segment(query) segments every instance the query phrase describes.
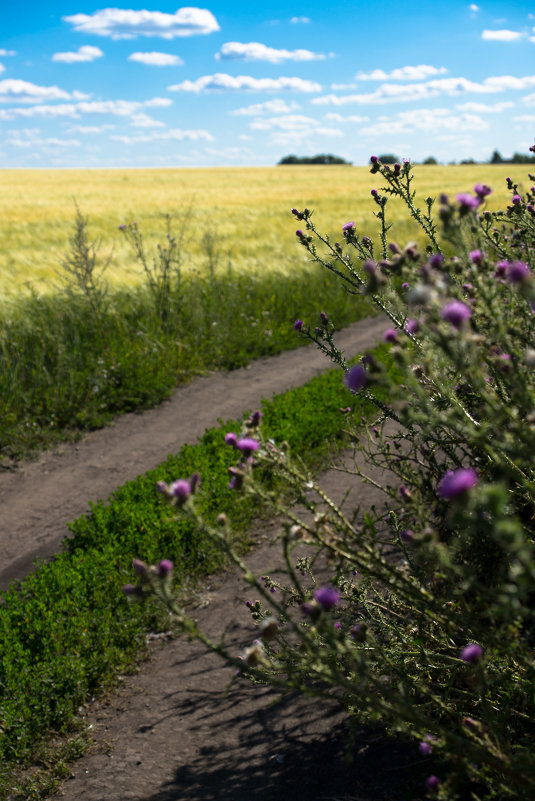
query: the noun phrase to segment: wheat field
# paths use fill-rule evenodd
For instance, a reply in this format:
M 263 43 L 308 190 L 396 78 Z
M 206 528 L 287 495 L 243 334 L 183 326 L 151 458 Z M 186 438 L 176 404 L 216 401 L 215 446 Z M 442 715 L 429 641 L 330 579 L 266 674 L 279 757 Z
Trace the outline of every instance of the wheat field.
M 296 222 L 290 212 L 291 207 L 314 209 L 317 227 L 337 239 L 343 224 L 353 219 L 359 233 L 373 236 L 378 231 L 369 190 L 382 186 L 380 176 L 371 175 L 367 167 L 313 166 L 278 167 L 264 168 L 228 168 L 144 170 L 3 170 L 0 198 L 0 290 L 5 298 L 30 290 L 40 293 L 52 291 L 59 281 L 58 268 L 62 256 L 68 249 L 77 207 L 89 220 L 89 235 L 100 244 L 101 259 L 111 259 L 106 274 L 110 285 L 137 283 L 141 275 L 118 225 L 136 221 L 143 233 L 149 254 L 155 252 L 156 243 L 165 241 L 166 215 L 170 215 L 172 232 L 183 235 L 183 269 L 200 269 L 209 239 L 220 267 L 226 269 L 229 261 L 236 270 L 275 270 L 285 272 L 299 269 L 306 258 L 295 237 Z M 509 175 L 521 184 L 528 182 L 528 169 L 525 165 L 415 166 L 417 199 L 470 190 L 479 181 L 489 184 L 494 190 L 487 206 L 492 209 L 504 205 L 508 196 L 504 179 Z M 389 204 L 390 218 L 397 221 L 391 237 L 402 244 L 416 234 L 397 200 Z

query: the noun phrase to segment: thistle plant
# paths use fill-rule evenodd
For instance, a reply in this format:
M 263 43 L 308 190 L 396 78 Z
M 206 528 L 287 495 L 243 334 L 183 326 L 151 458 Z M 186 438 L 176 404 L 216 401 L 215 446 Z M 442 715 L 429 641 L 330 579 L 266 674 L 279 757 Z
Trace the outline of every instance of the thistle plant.
M 196 514 L 194 493 L 188 491 L 178 513 L 192 514 L 238 565 L 257 596 L 248 604 L 257 640 L 241 655 L 230 653 L 223 643 L 206 643 L 235 662 L 237 673 L 272 685 L 337 699 L 350 715 L 363 722 L 381 722 L 389 732 L 412 736 L 415 753 L 429 762 L 429 773 L 421 792 L 440 799 L 529 799 L 535 795 L 534 729 L 535 517 L 535 276 L 535 186 L 523 195 L 510 180 L 511 202 L 503 211 L 491 212 L 484 207 L 491 188 L 481 183 L 454 198 L 427 199 L 424 211 L 416 207 L 411 163 L 389 167 L 373 157 L 371 171 L 386 182 L 373 196 L 381 223 L 381 259 L 376 262 L 373 242 L 349 221 L 341 226 L 340 242 L 333 243 L 315 227 L 310 210 L 291 210 L 301 225 L 296 237 L 309 256 L 338 277 L 351 294 L 368 296 L 385 316 L 385 335 L 401 381 L 371 354 L 362 354 L 354 363 L 334 346 L 332 321 L 320 312 L 318 326 L 299 319 L 294 324 L 296 335 L 310 339 L 341 368 L 347 394 L 372 400 L 376 413 L 363 424 L 358 414 L 347 412 L 345 421 L 354 456 L 350 472 L 382 490 L 384 506 L 348 511 L 334 503 L 287 445 L 264 440 L 258 413 L 223 444 L 235 458 L 229 468 L 230 486 L 237 492 L 250 493 L 280 517 L 283 579 L 254 575 L 236 552 L 226 518 L 211 528 Z M 387 196 L 400 198 L 426 235 L 425 247 L 388 241 Z M 330 575 L 318 577 L 320 557 L 327 557 Z M 183 609 L 178 613 L 190 633 L 193 625 Z M 176 614 L 175 601 L 163 599 Z

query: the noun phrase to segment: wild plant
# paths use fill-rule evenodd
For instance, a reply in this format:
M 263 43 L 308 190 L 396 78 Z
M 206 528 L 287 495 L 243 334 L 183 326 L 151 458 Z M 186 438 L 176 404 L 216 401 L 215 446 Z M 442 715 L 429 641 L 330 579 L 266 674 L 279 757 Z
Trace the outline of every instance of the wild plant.
M 352 365 L 334 345 L 332 321 L 322 312 L 317 325 L 294 322 L 298 334 L 314 341 L 343 369 L 347 391 L 375 402 L 376 418 L 364 426 L 349 410 L 346 421 L 356 457 L 351 472 L 383 490 L 385 501 L 383 508 L 348 510 L 334 503 L 287 445 L 263 439 L 260 415 L 254 412 L 242 431 L 226 435 L 223 445 L 236 457 L 229 469 L 230 487 L 266 502 L 281 519 L 282 577 L 254 576 L 235 549 L 226 517 L 219 517 L 219 527 L 207 524 L 196 511 L 196 495 L 202 490 L 198 476 L 157 487 L 165 499 L 209 533 L 239 566 L 257 598 L 247 602 L 257 636 L 241 655 L 234 654 L 222 643 L 210 643 L 173 596 L 169 563 L 153 568 L 137 563 L 138 583 L 125 589 L 130 596 L 159 595 L 188 631 L 234 662 L 237 676 L 338 700 L 351 716 L 365 722 L 381 722 L 389 732 L 413 736 L 416 753 L 430 765 L 424 787 L 429 796 L 444 799 L 532 799 L 535 791 L 534 721 L 535 474 L 535 280 L 533 276 L 535 236 L 535 186 L 523 194 L 510 180 L 511 203 L 498 213 L 484 210 L 490 187 L 480 184 L 454 198 L 427 199 L 425 212 L 414 206 L 411 163 L 384 165 L 373 157 L 371 169 L 385 184 L 371 193 L 382 217 L 381 258 L 376 261 L 373 242 L 350 221 L 341 227 L 340 243 L 320 234 L 308 209 L 291 211 L 303 226 L 295 234 L 309 256 L 337 276 L 350 293 L 369 297 L 385 315 L 385 339 L 404 378 L 393 381 L 390 372 L 369 353 Z M 390 239 L 386 196 L 401 198 L 428 238 L 424 252 L 411 242 L 403 248 Z M 274 490 L 262 479 L 268 474 L 278 478 Z M 320 571 L 321 557 L 327 557 L 328 579 Z M 379 388 L 388 395 L 386 404 L 376 396 Z

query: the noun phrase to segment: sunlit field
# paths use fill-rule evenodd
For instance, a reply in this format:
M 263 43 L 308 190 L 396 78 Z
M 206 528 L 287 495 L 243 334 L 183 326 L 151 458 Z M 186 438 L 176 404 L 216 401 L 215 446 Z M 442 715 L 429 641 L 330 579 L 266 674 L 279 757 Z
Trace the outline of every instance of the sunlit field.
M 292 206 L 314 208 L 320 229 L 339 239 L 341 225 L 352 219 L 361 234 L 375 235 L 374 207 L 369 192 L 381 182 L 365 167 L 289 166 L 266 168 L 222 168 L 179 170 L 3 170 L 0 198 L 0 290 L 5 298 L 31 288 L 39 293 L 51 291 L 58 282 L 57 267 L 68 246 L 77 206 L 89 219 L 90 237 L 101 242 L 102 259 L 111 258 L 106 278 L 111 285 L 133 285 L 141 275 L 118 228 L 119 224 L 138 221 L 149 253 L 166 234 L 166 215 L 170 215 L 175 234 L 183 233 L 183 269 L 202 269 L 206 248 L 202 241 L 207 234 L 216 240 L 220 267 L 226 269 L 230 260 L 234 270 L 292 272 L 304 264 L 304 253 L 295 240 L 295 221 L 289 211 Z M 504 179 L 509 176 L 521 183 L 526 180 L 526 165 L 415 167 L 417 198 L 470 190 L 478 180 L 490 184 L 494 191 L 487 204 L 490 209 L 500 207 L 508 197 Z M 395 227 L 395 238 L 401 243 L 415 234 L 403 215 L 404 223 Z M 395 200 L 390 205 L 391 219 L 402 218 L 401 208 Z

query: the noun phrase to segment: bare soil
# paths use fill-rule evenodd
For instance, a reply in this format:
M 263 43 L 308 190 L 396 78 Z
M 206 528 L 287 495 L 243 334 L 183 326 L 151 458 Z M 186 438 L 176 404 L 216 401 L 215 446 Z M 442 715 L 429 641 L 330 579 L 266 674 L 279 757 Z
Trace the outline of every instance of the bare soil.
M 91 702 L 85 714 L 95 742 L 89 754 L 73 763 L 71 776 L 59 790 L 64 801 L 271 801 L 317 801 L 321 800 L 388 801 L 406 797 L 416 749 L 386 737 L 380 730 L 360 730 L 347 758 L 346 717 L 335 705 L 296 695 L 281 696 L 271 688 L 253 686 L 242 678 L 228 687 L 234 670 L 198 643 L 183 638 L 152 640 L 150 657 L 137 674 L 125 678 L 119 691 Z M 111 427 L 90 433 L 75 445 L 68 444 L 0 476 L 2 563 L 0 589 L 30 572 L 34 558 L 49 558 L 59 551 L 62 539 L 68 535 L 67 522 L 87 511 L 89 501 L 107 497 L 114 489 L 143 472 L 153 468 L 187 442 L 193 442 L 209 427 L 259 405 L 261 399 L 305 382 L 328 366 L 323 356 L 309 346 L 255 362 L 245 369 L 204 376 L 177 390 L 171 399 L 149 412 L 120 416 Z M 230 571 L 209 579 L 194 615 L 206 633 L 216 639 L 224 629 L 237 654 L 252 641 L 255 631 L 245 606 L 249 594 L 240 576 Z M 338 500 L 349 490 L 345 508 L 381 501 L 377 491 L 333 469 L 325 474 L 321 485 Z M 357 322 L 337 335 L 337 343 L 350 357 L 377 344 L 386 325 L 382 317 Z M 256 573 L 273 573 L 277 570 L 276 520 L 253 532 L 260 545 L 247 558 Z

